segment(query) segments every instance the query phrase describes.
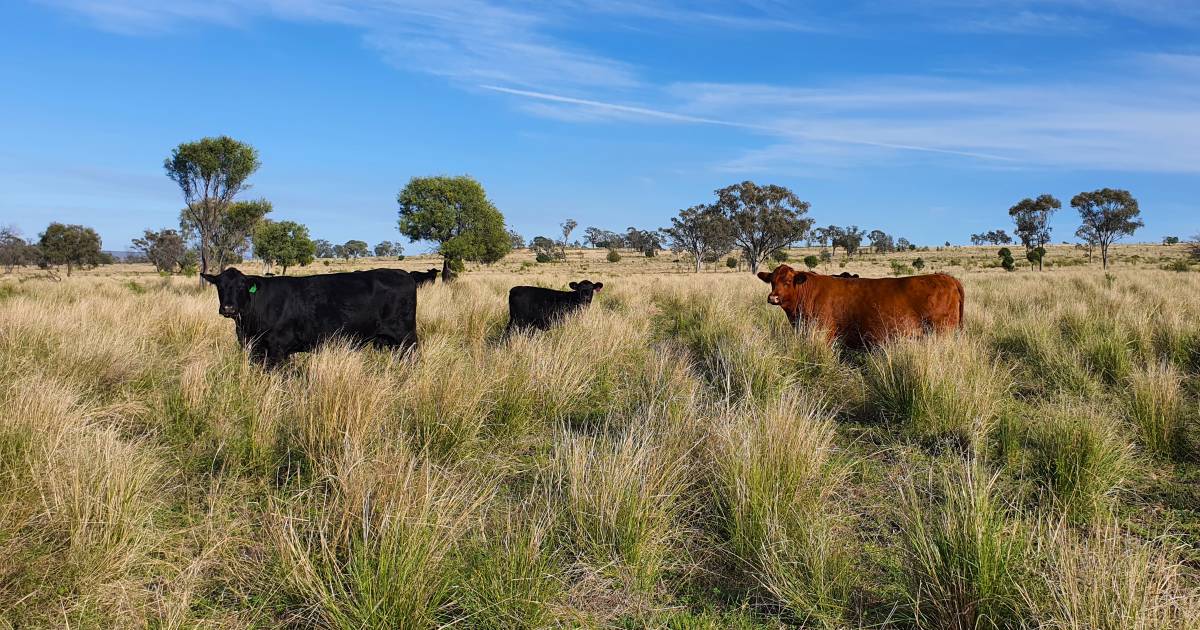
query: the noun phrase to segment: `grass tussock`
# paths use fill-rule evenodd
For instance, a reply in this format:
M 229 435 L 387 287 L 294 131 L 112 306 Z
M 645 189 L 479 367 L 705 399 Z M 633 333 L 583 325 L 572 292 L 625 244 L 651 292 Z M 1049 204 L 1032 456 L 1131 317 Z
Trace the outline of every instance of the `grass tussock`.
M 1098 408 L 1078 402 L 1061 402 L 1044 415 L 1028 420 L 1028 474 L 1042 489 L 1046 496 L 1045 505 L 1050 505 L 1072 521 L 1083 522 L 1104 514 L 1112 508 L 1120 490 L 1134 472 L 1129 443 L 1120 438 L 1118 421 Z
M 1159 456 L 1172 457 L 1186 454 L 1183 434 L 1186 418 L 1187 402 L 1182 388 L 1183 377 L 1172 364 L 1163 362 L 1150 364 L 1134 372 L 1131 376 L 1127 394 L 1128 417 L 1137 430 L 1142 444 L 1147 450 Z
M 1062 630 L 1084 628 L 1099 630 L 1165 630 L 1190 627 L 1200 616 L 1200 594 L 1187 576 L 1188 570 L 1178 560 L 1178 543 L 1168 539 L 1142 540 L 1130 535 L 1110 520 L 1082 534 L 1060 525 L 1046 528 L 1041 540 L 1047 564 L 1039 580 L 1024 588 L 1029 605 L 1038 612 L 1039 627 Z
M 399 450 L 370 459 L 344 459 L 333 477 L 294 500 L 275 509 L 274 539 L 280 556 L 282 579 L 305 605 L 297 620 L 338 628 L 389 627 L 427 627 L 438 624 L 452 599 L 451 587 L 456 583 L 455 549 L 477 528 L 481 509 L 494 491 L 481 479 L 459 478 L 438 470 Z
M 946 339 L 898 340 L 867 357 L 864 373 L 869 405 L 882 419 L 899 424 L 917 439 L 951 438 L 969 446 L 977 446 L 985 441 L 994 424 L 1009 390 L 1010 377 L 979 347 L 964 340 Z
M 901 490 L 902 504 L 900 515 L 905 580 L 904 593 L 917 627 L 946 629 L 1021 628 L 1027 615 L 1019 588 L 1023 575 L 1027 543 L 1018 523 L 1009 517 L 996 489 L 996 478 L 975 464 L 952 466 L 930 477 L 924 486 L 911 482 Z
M 541 514 L 528 514 L 523 510 L 505 517 L 503 523 L 490 532 L 469 552 L 464 567 L 464 581 L 457 599 L 457 606 L 463 611 L 459 624 L 475 628 L 543 628 L 552 625 L 564 592 L 564 579 L 561 565 L 562 559 L 554 544 L 555 523 L 553 513 L 542 508 Z
M 580 561 L 604 572 L 609 572 L 633 589 L 649 590 L 670 566 L 673 545 L 680 540 L 678 522 L 686 488 L 682 453 L 655 439 L 652 432 L 644 430 L 628 430 L 617 436 L 562 436 L 554 455 L 555 484 L 560 488 L 561 524 Z
M 844 518 L 833 500 L 843 475 L 833 461 L 834 427 L 826 411 L 819 405 L 791 397 L 765 410 L 737 409 L 713 436 L 713 482 L 721 531 L 740 567 L 799 621 L 837 627 L 843 615 L 852 580 L 850 560 L 846 545 Z

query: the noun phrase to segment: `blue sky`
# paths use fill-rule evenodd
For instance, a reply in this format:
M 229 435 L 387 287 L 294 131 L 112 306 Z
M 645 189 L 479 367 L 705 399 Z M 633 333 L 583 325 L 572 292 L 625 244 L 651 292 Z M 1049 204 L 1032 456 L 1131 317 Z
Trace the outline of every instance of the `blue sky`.
M 678 209 L 711 200 L 713 189 L 745 179 L 786 185 L 811 204 L 816 223 L 879 228 L 919 243 L 966 242 L 970 233 L 1012 226 L 1005 210 L 1021 198 L 1049 192 L 1066 202 L 1077 192 L 1106 186 L 1129 188 L 1140 201 L 1146 225 L 1135 240 L 1200 233 L 1200 1 L 1191 0 L 920 0 L 824 2 L 711 2 L 415 0 L 16 0 L 0 4 L 0 220 L 34 236 L 53 220 L 94 225 L 109 249 L 122 249 L 145 228 L 174 226 L 182 200 L 161 166 L 173 145 L 208 135 L 228 134 L 257 146 L 264 162 L 248 195 L 271 199 L 277 219 L 300 220 L 320 239 L 397 240 L 395 193 L 414 175 L 469 173 L 480 180 L 512 226 L 527 237 L 554 234 L 563 218 L 610 229 L 662 227 Z M 1078 216 L 1066 206 L 1053 221 L 1055 241 L 1072 239 Z

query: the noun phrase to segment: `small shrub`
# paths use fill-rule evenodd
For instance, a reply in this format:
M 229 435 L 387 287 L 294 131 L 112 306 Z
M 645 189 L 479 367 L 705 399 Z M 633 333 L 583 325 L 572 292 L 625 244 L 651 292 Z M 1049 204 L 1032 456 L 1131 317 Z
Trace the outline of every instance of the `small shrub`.
M 725 262 L 726 267 L 730 269 L 736 269 L 738 266 L 738 262 L 737 258 L 733 257 L 728 257 Z
M 814 269 L 819 266 L 820 262 L 821 262 L 818 256 L 814 255 L 807 255 L 803 260 L 806 267 L 810 270 Z
M 896 276 L 911 275 L 913 271 L 912 267 L 898 260 L 891 260 L 890 263 L 891 271 L 892 275 Z
M 1191 269 L 1191 264 L 1187 259 L 1179 258 L 1171 261 L 1159 267 L 1164 270 L 1178 272 L 1189 272 Z
M 609 263 L 616 263 L 621 260 L 621 256 L 616 249 L 609 249 L 606 258 Z
M 1005 270 L 1010 272 L 1015 271 L 1016 266 L 1010 249 L 1006 247 L 999 249 L 998 255 L 1001 260 L 1001 265 Z
M 537 263 L 550 263 L 554 261 L 554 258 L 549 254 L 543 252 L 539 252 L 536 256 L 535 259 Z
M 781 249 L 777 250 L 771 254 L 771 258 L 775 261 L 781 263 L 785 262 L 789 260 L 789 255 L 785 250 Z
M 912 263 L 912 267 L 918 271 L 922 271 L 925 266 L 925 262 L 923 258 L 917 257 L 919 258 L 914 259 Z

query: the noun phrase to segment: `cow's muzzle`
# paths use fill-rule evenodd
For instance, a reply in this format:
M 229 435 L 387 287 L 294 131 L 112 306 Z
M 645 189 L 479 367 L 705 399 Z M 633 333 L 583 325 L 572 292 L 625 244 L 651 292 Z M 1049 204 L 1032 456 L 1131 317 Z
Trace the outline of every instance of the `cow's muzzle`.
M 780 305 L 780 300 L 779 296 L 775 295 L 768 295 L 767 302 L 772 305 Z
M 220 309 L 220 313 L 222 317 L 231 318 L 237 316 L 237 311 L 236 307 L 230 306 L 222 306 Z

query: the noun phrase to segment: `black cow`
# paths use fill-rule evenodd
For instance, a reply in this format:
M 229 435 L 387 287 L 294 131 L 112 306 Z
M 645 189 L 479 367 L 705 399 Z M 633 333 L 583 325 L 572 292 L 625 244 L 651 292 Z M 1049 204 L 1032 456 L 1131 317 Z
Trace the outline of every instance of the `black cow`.
M 433 284 L 440 270 L 436 268 L 432 268 L 424 272 L 409 272 L 415 281 L 416 285 L 418 288 L 425 284 Z
M 843 272 L 834 276 L 834 277 L 849 278 L 859 278 L 859 274 L 852 274 L 849 272 Z
M 528 328 L 548 330 L 553 323 L 578 309 L 588 306 L 592 301 L 594 294 L 602 289 L 604 283 L 595 283 L 585 280 L 569 283 L 571 291 L 562 291 L 530 286 L 518 286 L 510 289 L 509 298 L 510 320 L 505 334 Z
M 340 335 L 353 341 L 388 348 L 415 348 L 417 343 L 416 326 L 416 284 L 409 273 L 399 270 L 385 269 L 307 276 L 262 277 L 245 275 L 231 267 L 218 275 L 203 274 L 203 278 L 217 287 L 220 303 L 220 314 L 235 321 L 239 342 L 249 346 L 252 360 L 264 362 L 269 367 L 275 366 L 293 353 L 309 351 L 328 339 Z

